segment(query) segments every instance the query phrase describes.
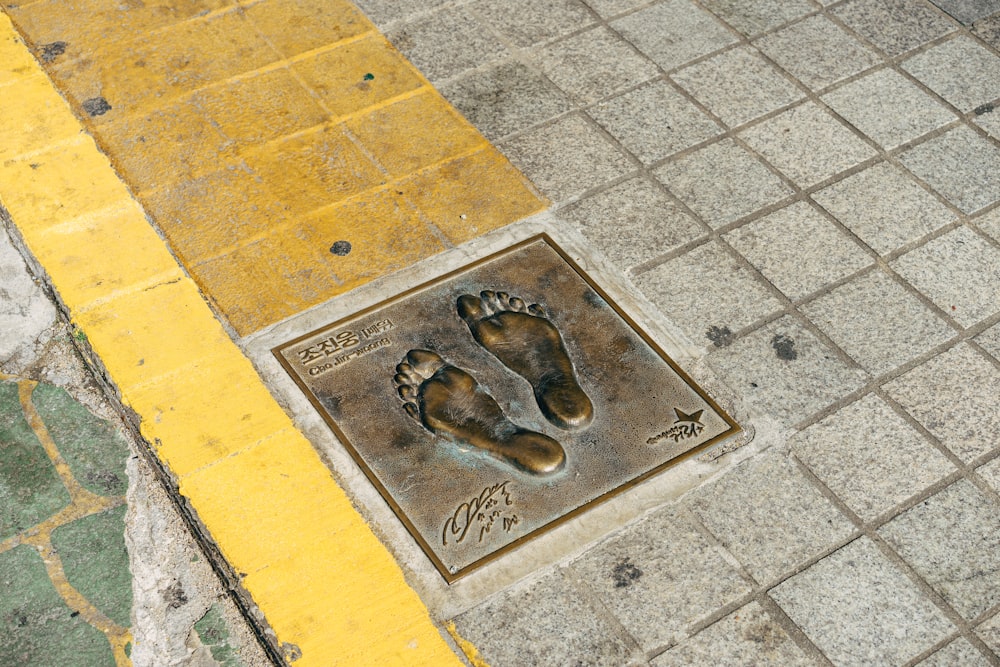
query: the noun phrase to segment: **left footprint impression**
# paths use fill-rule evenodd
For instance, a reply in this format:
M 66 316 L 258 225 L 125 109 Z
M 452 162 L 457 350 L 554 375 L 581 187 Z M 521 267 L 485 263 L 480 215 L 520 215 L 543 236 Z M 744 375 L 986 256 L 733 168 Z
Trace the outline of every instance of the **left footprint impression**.
M 518 469 L 534 475 L 554 474 L 563 468 L 566 458 L 565 452 L 559 443 L 546 435 L 522 428 L 511 422 L 490 394 L 486 392 L 470 374 L 448 363 L 436 352 L 416 349 L 410 351 L 397 366 L 394 381 L 407 413 L 434 434 L 473 446 Z

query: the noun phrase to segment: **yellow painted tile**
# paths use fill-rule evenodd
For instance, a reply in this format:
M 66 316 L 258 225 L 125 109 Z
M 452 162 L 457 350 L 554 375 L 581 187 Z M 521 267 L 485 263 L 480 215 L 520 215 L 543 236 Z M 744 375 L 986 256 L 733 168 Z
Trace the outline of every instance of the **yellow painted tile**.
M 44 76 L 25 77 L 19 81 L 4 88 L 0 98 L 0 164 L 19 155 L 40 150 L 54 143 L 76 136 L 80 133 L 80 127 L 63 100 Z
M 242 259 L 240 248 L 188 268 L 193 278 L 216 309 L 241 336 L 261 328 L 258 323 L 264 320 L 271 321 L 275 317 L 272 304 L 280 304 L 283 300 L 277 286 L 264 271 L 248 262 L 233 261 L 234 257 Z
M 344 0 L 265 0 L 246 8 L 246 14 L 262 33 L 286 58 L 374 30 L 367 18 L 351 3 Z
M 290 427 L 290 421 L 264 387 L 249 361 L 233 345 L 227 351 L 220 351 L 207 358 L 202 358 L 174 372 L 125 390 L 122 397 L 143 418 L 140 426 L 143 436 L 153 444 L 157 454 L 175 475 L 182 477 Z
M 315 247 L 330 248 L 337 240 L 351 243 L 351 251 L 345 256 L 332 256 L 330 266 L 335 274 L 344 284 L 343 291 L 410 265 L 443 250 L 444 246 L 414 208 L 391 190 L 383 190 L 313 213 L 302 222 L 307 238 L 314 240 Z
M 330 536 L 314 533 L 315 541 L 288 553 L 285 559 L 247 576 L 242 582 L 265 615 L 279 642 L 293 644 L 301 651 L 301 658 L 295 661 L 296 666 L 365 665 L 412 667 L 419 665 L 434 667 L 461 664 L 429 619 L 426 609 L 404 582 L 398 567 L 368 529 L 361 527 Z
M 486 140 L 435 91 L 428 91 L 348 120 L 347 127 L 390 174 L 397 177 L 408 174 L 421 168 L 488 144 Z
M 534 193 L 520 172 L 515 168 L 491 145 L 481 151 L 435 166 L 399 183 L 399 187 L 447 237 L 455 245 L 543 210 L 547 203 Z
M 197 96 L 198 102 L 226 136 L 237 142 L 254 144 L 267 141 L 321 124 L 328 119 L 328 115 L 319 105 L 316 100 L 291 74 L 287 68 L 279 68 L 248 77 L 242 77 L 202 91 Z
M 112 297 L 139 286 L 175 279 L 182 275 L 176 261 L 148 222 L 141 208 L 133 201 L 126 201 L 123 206 L 103 210 L 45 230 L 29 238 L 29 246 L 36 257 L 45 267 L 62 299 L 76 310 L 86 309 L 94 302 Z
M 105 156 L 99 152 L 90 138 L 86 137 L 67 145 L 58 146 L 26 158 L 0 162 L 0 196 L 11 215 L 22 229 L 39 230 L 85 214 L 121 204 L 132 199 L 127 190 L 111 168 Z
M 377 167 L 349 138 L 340 125 L 319 127 L 266 145 L 246 154 L 246 161 L 278 199 L 287 206 L 290 215 L 296 216 L 343 199 L 385 182 L 385 176 Z
M 199 357 L 217 354 L 220 348 L 231 346 L 232 342 L 209 310 L 193 281 L 183 278 L 113 299 L 93 309 L 75 316 L 74 320 L 87 336 L 92 347 L 122 390 L 171 372 Z M 120 253 L 127 253 L 130 249 L 122 247 Z
M 423 81 L 414 68 L 378 33 L 308 57 L 293 63 L 293 67 L 332 113 L 337 116 L 353 113 L 406 92 L 415 90 L 423 85 Z
M 129 115 L 115 114 L 99 129 L 99 141 L 121 173 L 137 192 L 173 186 L 199 173 L 217 169 L 224 164 L 235 162 L 235 152 L 196 104 L 187 99 L 158 108 Z
M 8 85 L 23 78 L 40 72 L 37 64 L 30 54 L 28 47 L 12 28 L 9 20 L 4 14 L 0 13 L 0 86 Z
M 247 573 L 255 572 L 285 558 L 290 554 L 308 549 L 320 538 L 366 527 L 312 446 L 298 431 L 290 427 L 247 449 L 180 478 L 179 491 L 185 496 L 236 571 Z
M 245 166 L 228 168 L 206 174 L 159 191 L 144 193 L 142 197 L 147 210 L 170 241 L 174 250 L 185 264 L 192 264 L 222 254 L 240 242 L 284 223 L 285 213 L 258 176 L 252 173 Z

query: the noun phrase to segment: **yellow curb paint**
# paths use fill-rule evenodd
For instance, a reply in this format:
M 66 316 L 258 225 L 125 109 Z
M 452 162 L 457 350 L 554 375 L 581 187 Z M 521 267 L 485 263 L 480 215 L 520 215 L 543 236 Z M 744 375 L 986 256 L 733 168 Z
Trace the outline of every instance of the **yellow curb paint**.
M 447 630 L 473 667 L 491 667 L 481 657 L 480 659 L 478 649 L 472 643 L 460 636 L 454 622 L 449 622 L 446 626 Z
M 44 142 L 37 136 L 8 131 L 2 148 L 13 158 L 0 162 L 0 196 L 29 248 L 36 252 L 53 285 L 128 404 L 134 408 L 169 466 L 178 465 L 181 489 L 209 533 L 237 569 L 246 573 L 245 586 L 296 665 L 460 665 L 416 594 L 406 584 L 399 566 L 350 503 L 317 453 L 268 394 L 253 369 L 226 334 L 193 282 L 177 267 L 164 267 L 162 249 L 148 235 L 148 221 L 130 212 L 128 192 L 89 137 L 64 141 L 79 130 L 66 104 L 46 107 L 46 122 L 61 131 Z M 45 79 L 36 69 L 15 73 L 20 79 L 4 86 L 5 94 L 26 86 L 45 104 L 47 98 L 34 87 Z M 9 105 L 11 127 L 29 128 L 30 105 Z M 0 38 L 12 42 L 13 28 L 5 15 L 0 13 Z M 87 286 L 75 267 L 84 267 L 102 282 Z M 121 661 L 127 635 L 114 645 Z
M 80 133 L 81 129 L 75 119 L 65 111 L 65 103 L 45 76 L 28 76 L 5 88 L 0 98 L 0 117 L 3 121 L 0 125 L 0 162 L 41 149 L 56 141 L 72 137 Z M 30 114 L 22 113 L 25 108 L 32 110 Z

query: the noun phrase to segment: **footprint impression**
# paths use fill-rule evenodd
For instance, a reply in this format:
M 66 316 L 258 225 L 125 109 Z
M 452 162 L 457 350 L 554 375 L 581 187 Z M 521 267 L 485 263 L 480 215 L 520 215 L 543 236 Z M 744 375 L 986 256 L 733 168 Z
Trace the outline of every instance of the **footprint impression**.
M 506 418 L 498 404 L 477 382 L 470 374 L 445 362 L 439 355 L 431 351 L 417 349 L 409 351 L 397 368 L 394 380 L 406 412 L 433 433 L 466 443 L 485 451 L 502 461 L 531 474 L 544 475 L 557 472 L 564 466 L 566 457 L 562 445 L 546 435 L 518 427 Z
M 483 291 L 479 297 L 464 295 L 458 299 L 458 314 L 465 320 L 477 342 L 499 359 L 507 368 L 525 378 L 533 388 L 535 398 L 542 412 L 549 421 L 562 429 L 581 429 L 592 421 L 594 412 L 592 403 L 577 381 L 572 363 L 557 328 L 547 319 L 545 311 L 537 304 L 526 305 L 523 300 L 503 292 Z

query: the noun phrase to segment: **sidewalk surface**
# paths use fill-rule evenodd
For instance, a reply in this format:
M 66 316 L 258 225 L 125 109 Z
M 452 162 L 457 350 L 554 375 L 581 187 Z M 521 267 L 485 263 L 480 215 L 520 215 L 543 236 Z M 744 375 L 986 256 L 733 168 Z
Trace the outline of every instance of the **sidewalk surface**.
M 3 0 L 0 20 L 0 356 L 0 664 L 293 665 L 1000 665 L 1000 108 L 1000 0 L 367 0 L 155 0 L 132 3 Z M 392 296 L 395 274 L 477 249 L 535 224 L 575 240 L 675 340 L 670 352 L 741 422 L 745 435 L 625 494 L 619 506 L 565 531 L 584 538 L 523 548 L 534 560 L 502 559 L 451 588 L 427 575 L 428 566 L 340 449 L 320 446 L 315 414 L 288 396 L 258 351 L 273 336 L 365 295 Z

